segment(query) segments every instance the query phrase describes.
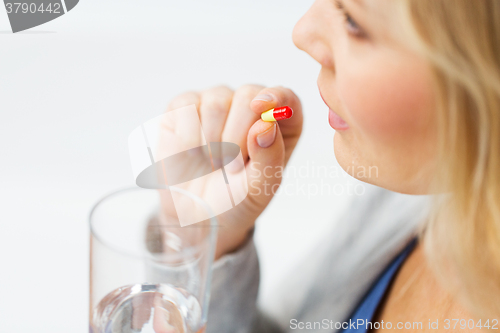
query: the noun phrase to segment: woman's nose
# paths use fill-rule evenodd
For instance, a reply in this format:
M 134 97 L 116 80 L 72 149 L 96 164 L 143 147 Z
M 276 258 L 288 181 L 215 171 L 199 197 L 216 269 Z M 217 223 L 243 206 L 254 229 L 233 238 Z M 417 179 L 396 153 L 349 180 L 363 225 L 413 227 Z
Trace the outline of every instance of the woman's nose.
M 331 40 L 328 33 L 330 24 L 323 24 L 325 20 L 323 16 L 321 6 L 322 6 L 321 1 L 316 1 L 308 11 L 297 23 L 294 28 L 292 36 L 294 44 L 300 49 L 307 53 L 324 67 L 333 67 L 333 62 L 330 45 Z

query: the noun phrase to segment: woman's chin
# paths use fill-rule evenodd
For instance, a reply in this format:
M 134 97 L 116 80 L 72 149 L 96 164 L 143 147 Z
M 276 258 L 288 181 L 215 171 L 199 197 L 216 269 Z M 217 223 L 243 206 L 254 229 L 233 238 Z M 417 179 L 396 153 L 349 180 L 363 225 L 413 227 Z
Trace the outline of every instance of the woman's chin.
M 335 158 L 342 169 L 349 175 L 357 180 L 395 192 L 414 195 L 429 194 L 429 185 L 431 181 L 428 176 L 433 174 L 433 169 L 428 167 L 422 166 L 410 172 L 402 167 L 397 161 L 391 162 L 382 160 L 374 162 L 372 158 L 363 158 L 367 155 L 356 149 L 359 147 L 366 147 L 363 145 L 351 144 L 350 137 L 346 137 L 347 132 L 342 133 L 336 132 L 334 136 L 333 145 Z
M 340 133 L 336 132 L 334 136 L 334 154 L 337 161 L 340 166 L 347 174 L 353 178 L 368 184 L 377 186 L 399 192 L 396 186 L 392 186 L 389 184 L 384 183 L 380 177 L 380 170 L 378 166 L 363 162 L 361 158 L 362 155 L 349 145 Z
M 373 184 L 373 182 L 371 178 L 371 174 L 378 174 L 378 168 L 374 167 L 370 168 L 359 164 L 359 155 L 355 153 L 351 147 L 347 146 L 345 141 L 340 133 L 336 132 L 334 136 L 334 145 L 333 143 L 334 153 L 335 157 L 338 163 L 343 170 L 352 177 L 358 180 L 368 183 Z

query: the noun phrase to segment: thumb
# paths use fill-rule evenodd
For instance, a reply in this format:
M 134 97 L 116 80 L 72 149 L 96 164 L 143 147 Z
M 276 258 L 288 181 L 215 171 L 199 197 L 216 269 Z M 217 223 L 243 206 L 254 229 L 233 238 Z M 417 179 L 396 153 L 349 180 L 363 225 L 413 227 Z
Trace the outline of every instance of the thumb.
M 283 138 L 279 126 L 277 122 L 266 122 L 259 120 L 250 128 L 247 139 L 247 147 L 250 160 L 247 166 L 247 172 L 249 187 L 249 196 L 252 196 L 255 203 L 267 205 L 278 189 L 281 179 L 285 162 L 285 150 Z

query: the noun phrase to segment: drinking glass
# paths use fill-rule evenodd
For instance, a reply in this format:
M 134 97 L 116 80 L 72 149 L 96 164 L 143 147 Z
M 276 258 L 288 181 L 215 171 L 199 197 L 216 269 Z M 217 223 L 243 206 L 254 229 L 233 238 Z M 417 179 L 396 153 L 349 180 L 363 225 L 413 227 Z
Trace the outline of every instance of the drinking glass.
M 200 216 L 213 216 L 209 206 L 200 198 L 181 188 L 172 187 L 161 190 L 135 188 L 120 190 L 101 199 L 93 208 L 90 215 L 90 333 L 135 333 L 144 332 L 167 333 L 199 333 L 205 331 L 209 300 L 211 277 L 211 267 L 214 259 L 217 231 L 217 220 L 213 217 L 194 224 L 181 227 L 177 213 L 172 200 L 172 195 L 176 195 L 177 201 L 183 203 L 181 210 L 189 209 L 191 214 L 200 214 Z

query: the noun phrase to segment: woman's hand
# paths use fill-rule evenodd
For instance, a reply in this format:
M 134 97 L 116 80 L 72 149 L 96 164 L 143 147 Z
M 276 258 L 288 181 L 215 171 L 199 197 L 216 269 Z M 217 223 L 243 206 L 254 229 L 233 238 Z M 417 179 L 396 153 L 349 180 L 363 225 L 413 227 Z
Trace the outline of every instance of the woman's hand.
M 302 127 L 302 111 L 301 104 L 297 96 L 289 89 L 281 87 L 267 88 L 256 85 L 245 85 L 234 91 L 224 86 L 213 88 L 200 92 L 190 92 L 182 94 L 174 98 L 168 107 L 169 111 L 194 104 L 199 114 L 206 142 L 231 142 L 237 144 L 241 149 L 244 165 L 233 163 L 224 170 L 235 180 L 240 175 L 243 180 L 245 172 L 248 189 L 248 196 L 233 208 L 218 216 L 220 224 L 216 254 L 216 259 L 224 254 L 235 250 L 244 242 L 256 219 L 269 203 L 280 184 L 282 172 L 299 138 Z M 269 109 L 287 105 L 295 111 L 293 117 L 279 122 L 263 122 L 260 118 L 261 113 Z M 211 187 L 210 180 L 202 186 Z M 204 190 L 208 198 L 210 192 Z

